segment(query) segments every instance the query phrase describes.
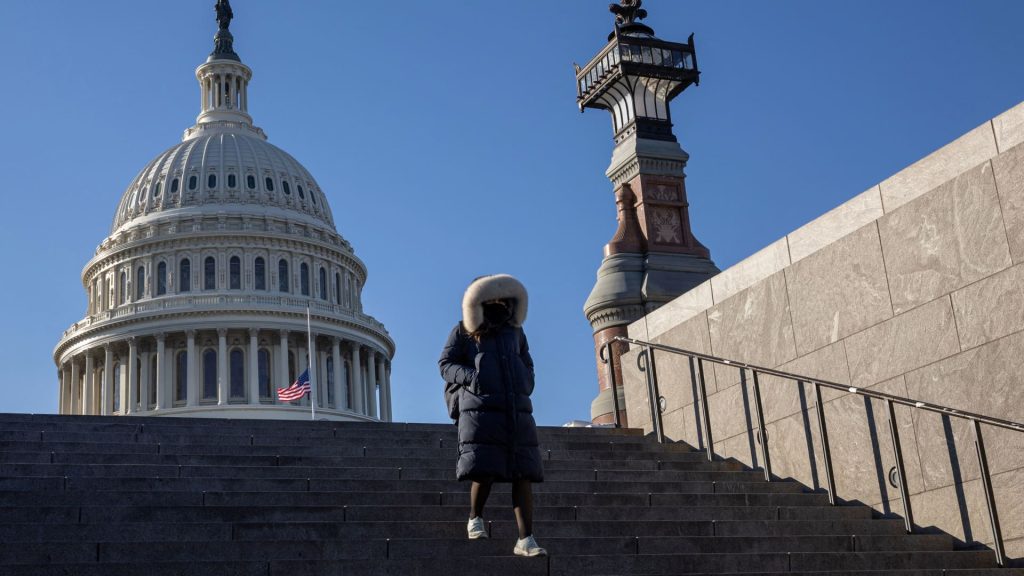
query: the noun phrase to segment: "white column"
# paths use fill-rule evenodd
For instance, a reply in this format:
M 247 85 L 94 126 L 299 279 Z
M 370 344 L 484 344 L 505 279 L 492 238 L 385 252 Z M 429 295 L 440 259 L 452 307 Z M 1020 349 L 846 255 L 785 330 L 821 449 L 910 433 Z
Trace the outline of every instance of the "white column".
M 377 352 L 368 348 L 367 357 L 367 415 L 376 418 L 378 417 L 377 408 L 377 377 L 376 362 Z
M 68 400 L 69 396 L 69 386 L 70 374 L 65 362 L 59 371 L 60 391 L 58 401 L 58 414 L 69 414 L 69 404 Z
M 113 382 L 113 351 L 110 345 L 108 344 L 104 346 L 104 371 L 101 394 L 101 402 L 102 404 L 101 415 L 111 415 L 114 389 Z
M 94 359 L 90 351 L 86 355 L 85 367 L 84 402 L 83 413 L 90 415 L 96 412 L 94 404 L 95 398 L 95 373 Z
M 258 329 L 249 329 L 249 336 L 248 361 L 248 369 L 249 397 L 248 404 L 253 405 L 258 404 L 260 400 L 259 382 L 258 375 Z
M 69 414 L 80 414 L 81 412 L 79 371 L 78 364 L 75 358 L 73 356 L 70 361 L 71 368 L 70 373 L 70 393 L 70 409 Z
M 331 349 L 333 368 L 335 409 L 347 409 L 347 399 L 344 395 L 345 389 L 341 380 L 342 372 L 340 353 L 340 339 L 336 337 L 332 337 L 332 349 Z
M 156 410 L 165 410 L 168 406 L 168 394 L 166 378 L 166 368 L 165 335 L 163 332 L 156 335 L 157 348 L 156 385 Z
M 386 361 L 383 354 L 378 357 L 378 373 L 380 400 L 380 419 L 383 421 L 391 421 L 390 412 L 390 398 L 389 377 L 387 373 Z
M 323 389 L 321 382 L 323 378 L 323 373 L 320 367 L 319 357 L 316 344 L 317 338 L 317 334 L 312 334 L 310 341 L 311 348 L 308 352 L 309 356 L 308 365 L 310 369 L 310 375 L 313 380 L 311 383 L 311 389 L 310 401 L 312 401 L 313 395 L 313 390 L 315 390 L 317 408 L 322 408 L 325 404 Z
M 138 361 L 137 341 L 135 337 L 128 338 L 129 346 L 129 356 L 127 369 L 128 379 L 127 386 L 123 388 L 121 398 L 122 414 L 128 415 L 133 414 L 137 411 L 137 399 L 138 401 L 137 387 L 139 382 L 137 365 Z
M 145 412 L 149 411 L 150 397 L 150 383 L 153 377 L 150 373 L 151 369 L 151 357 L 152 353 L 146 345 L 146 349 L 141 354 L 141 364 L 139 388 L 139 412 Z
M 361 374 L 361 360 L 360 356 L 362 347 L 359 343 L 353 342 L 351 352 L 352 359 L 351 360 L 353 399 L 354 408 L 357 413 L 365 413 L 365 407 L 363 395 L 364 389 Z
M 221 328 L 217 330 L 218 338 L 217 393 L 218 405 L 224 405 L 228 403 L 229 392 L 227 367 L 228 365 L 227 358 L 226 329 Z
M 195 368 L 196 364 L 195 351 L 195 330 L 189 330 L 186 332 L 187 340 L 187 345 L 186 380 L 187 406 L 193 407 L 199 404 L 197 400 L 199 395 L 198 384 Z
M 280 330 L 280 337 L 279 353 L 278 366 L 278 383 L 271 386 L 274 391 L 273 396 L 277 404 L 276 388 L 285 387 L 289 385 L 288 364 L 289 331 L 285 330 Z

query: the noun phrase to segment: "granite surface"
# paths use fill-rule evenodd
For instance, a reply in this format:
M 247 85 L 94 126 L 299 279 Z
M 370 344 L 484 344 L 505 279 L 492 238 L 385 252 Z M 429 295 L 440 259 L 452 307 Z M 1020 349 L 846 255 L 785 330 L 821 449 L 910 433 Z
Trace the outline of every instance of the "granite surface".
M 787 235 L 791 260 L 795 263 L 874 221 L 883 215 L 880 189 L 877 185 Z
M 1024 262 L 1024 144 L 1020 144 L 1004 152 L 992 161 L 993 171 L 1000 200 L 1003 219 L 1011 254 L 1014 262 L 1019 263 Z
M 969 349 L 1024 329 L 1024 265 L 1018 265 L 979 281 L 953 293 L 952 299 L 961 345 L 965 349 Z
M 1024 143 L 1024 103 L 1020 103 L 1009 110 L 994 118 L 992 122 L 999 152 L 1002 153 L 1019 144 Z
M 774 242 L 751 256 L 721 272 L 710 280 L 714 302 L 718 304 L 781 270 L 790 264 L 790 260 L 787 240 L 783 238 Z

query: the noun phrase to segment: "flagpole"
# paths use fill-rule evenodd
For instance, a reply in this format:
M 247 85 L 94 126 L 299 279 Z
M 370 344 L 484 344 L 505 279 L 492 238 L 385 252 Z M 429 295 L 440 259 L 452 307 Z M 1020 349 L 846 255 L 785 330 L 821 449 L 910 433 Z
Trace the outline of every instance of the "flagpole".
M 317 399 L 316 390 L 316 382 L 315 371 L 316 359 L 314 356 L 313 339 L 312 341 L 311 325 L 310 302 L 307 300 L 307 319 L 308 357 L 310 384 L 311 412 L 311 419 L 315 422 L 315 411 Z

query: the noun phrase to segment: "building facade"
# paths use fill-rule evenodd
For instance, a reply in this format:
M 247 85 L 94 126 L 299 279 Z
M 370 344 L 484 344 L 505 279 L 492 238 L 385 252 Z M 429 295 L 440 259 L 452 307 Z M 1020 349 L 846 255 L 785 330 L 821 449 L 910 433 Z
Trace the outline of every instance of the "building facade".
M 390 377 L 395 345 L 382 324 L 363 312 L 361 295 L 368 269 L 336 229 L 327 197 L 310 173 L 290 155 L 270 143 L 248 114 L 248 84 L 253 74 L 234 51 L 229 25 L 233 15 L 226 0 L 217 3 L 218 29 L 214 51 L 196 71 L 202 106 L 196 124 L 185 131 L 183 139 L 145 166 L 126 189 L 118 205 L 111 230 L 81 274 L 88 301 L 86 316 L 65 331 L 54 352 L 59 384 L 59 414 L 202 416 L 281 419 L 310 418 L 310 396 L 295 402 L 279 402 L 275 389 L 287 386 L 309 367 L 318 418 L 353 420 L 391 420 Z

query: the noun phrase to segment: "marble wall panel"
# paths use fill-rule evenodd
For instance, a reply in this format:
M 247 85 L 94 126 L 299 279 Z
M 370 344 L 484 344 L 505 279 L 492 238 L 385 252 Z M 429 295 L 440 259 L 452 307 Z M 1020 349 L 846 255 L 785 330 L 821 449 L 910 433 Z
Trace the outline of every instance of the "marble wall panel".
M 877 185 L 862 193 L 811 222 L 792 232 L 787 236 L 789 245 L 791 259 L 794 263 L 816 252 L 835 241 L 839 240 L 879 218 L 883 215 L 880 189 Z
M 712 349 L 716 356 L 774 368 L 797 357 L 794 341 L 784 275 L 778 272 L 707 311 Z M 717 388 L 722 389 L 740 381 L 736 368 L 716 367 Z
M 785 272 L 793 323 L 793 329 L 798 353 L 803 355 L 885 320 L 893 315 L 877 227 L 872 223 L 787 268 Z
M 730 438 L 715 441 L 715 454 L 725 459 L 732 459 L 738 461 L 751 468 L 756 469 L 761 469 L 760 457 L 754 435 L 750 430 Z
M 961 353 L 907 374 L 906 379 L 910 397 L 924 402 L 939 404 L 1018 422 L 1024 421 L 1024 387 L 1021 383 L 1024 372 L 1024 333 L 1017 333 Z M 955 481 L 978 477 L 973 431 L 966 423 L 952 419 L 948 424 L 938 415 L 918 411 L 915 415 L 922 461 L 925 465 L 925 479 L 929 487 L 943 486 Z M 1024 434 L 998 431 L 987 426 L 983 427 L 990 464 L 997 471 L 1024 467 Z
M 960 485 L 947 487 L 911 496 L 916 525 L 924 527 L 937 527 L 964 542 L 979 542 L 990 546 L 993 541 L 992 533 L 982 484 L 980 480 L 973 480 Z M 992 480 L 1004 543 L 1024 537 L 1024 493 L 1024 470 L 1015 470 L 993 476 Z
M 782 238 L 742 261 L 723 271 L 711 279 L 712 293 L 715 304 L 721 303 L 742 291 L 760 282 L 783 269 L 790 264 L 788 246 L 786 238 Z
M 891 212 L 910 201 L 995 156 L 997 151 L 992 125 L 987 122 L 887 179 L 880 184 L 883 206 L 886 213 Z
M 1004 550 L 1008 559 L 1015 559 L 1015 562 L 1010 564 L 1011 566 L 1018 567 L 1024 566 L 1024 538 L 1009 540 L 1004 540 Z
M 669 410 L 692 403 L 698 397 L 697 390 L 691 378 L 689 357 L 658 350 L 655 355 L 661 392 L 666 398 Z M 703 312 L 677 325 L 653 340 L 655 343 L 709 355 L 712 353 L 707 318 Z M 705 385 L 709 394 L 717 390 L 716 382 L 713 371 L 705 371 Z
M 639 339 L 653 339 L 657 338 L 677 325 L 703 313 L 714 304 L 712 297 L 711 282 L 706 281 L 650 313 L 646 317 L 646 337 L 634 336 L 631 330 L 630 336 Z
M 663 413 L 662 420 L 663 430 L 667 440 L 678 442 L 685 442 L 684 437 L 686 433 L 684 429 L 685 423 L 683 417 L 683 413 L 684 409 L 681 408 L 674 411 Z
M 992 120 L 992 124 L 996 139 L 999 152 L 1004 152 L 1015 146 L 1024 142 L 1024 103 L 1020 103 L 1014 107 L 998 116 Z
M 1012 257 L 1015 263 L 1024 262 L 1024 144 L 1020 144 L 1005 151 L 992 161 L 993 170 L 1000 199 L 1003 219 Z
M 925 303 L 1010 266 L 1011 261 L 1000 209 L 991 163 L 985 162 L 883 217 L 878 222 L 893 308 L 897 314 Z
M 705 437 L 703 430 L 699 404 L 693 404 L 678 412 L 681 422 L 681 429 L 682 441 L 697 449 L 705 450 L 707 445 L 704 439 Z
M 888 483 L 889 470 L 896 465 L 889 425 L 889 416 L 884 402 L 872 401 L 860 395 L 850 395 L 828 402 L 824 406 L 836 479 L 837 496 L 845 500 L 856 500 L 870 505 L 899 497 L 899 490 Z M 908 482 L 911 492 L 924 490 L 920 463 L 914 448 L 916 440 L 911 413 L 907 410 L 897 409 L 897 419 Z M 902 376 L 875 386 L 878 391 L 906 396 L 905 384 Z
M 965 350 L 1024 329 L 1024 265 L 1018 265 L 968 286 L 952 294 L 952 298 L 961 345 Z
M 960 351 L 950 298 L 944 297 L 907 312 L 847 338 L 845 344 L 853 387 L 865 387 L 907 372 L 952 355 Z
M 623 387 L 629 427 L 642 429 L 650 433 L 651 427 L 650 412 L 648 406 L 648 398 L 646 378 L 644 374 L 637 369 L 636 358 L 639 352 L 634 348 L 622 356 L 623 367 L 622 371 L 623 379 Z
M 827 483 L 816 411 L 812 409 L 774 422 L 768 425 L 770 456 L 773 474 L 781 478 L 792 478 L 814 489 L 827 489 Z M 830 430 L 830 435 L 837 432 Z
M 813 387 L 806 383 L 801 387 L 791 380 L 764 375 L 760 377 L 762 400 L 766 422 L 772 422 L 787 417 L 802 410 L 811 409 L 815 406 L 815 396 Z M 782 365 L 777 369 L 794 374 L 829 381 L 849 386 L 850 379 L 844 344 L 837 342 Z M 823 387 L 822 394 L 825 402 L 838 397 L 839 393 Z
M 717 446 L 718 440 L 730 438 L 745 431 L 755 427 L 752 392 L 748 382 L 747 386 L 738 384 L 709 395 L 709 409 L 712 434 Z

